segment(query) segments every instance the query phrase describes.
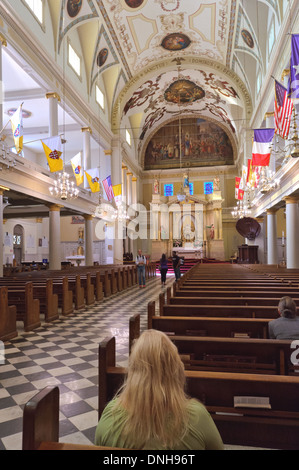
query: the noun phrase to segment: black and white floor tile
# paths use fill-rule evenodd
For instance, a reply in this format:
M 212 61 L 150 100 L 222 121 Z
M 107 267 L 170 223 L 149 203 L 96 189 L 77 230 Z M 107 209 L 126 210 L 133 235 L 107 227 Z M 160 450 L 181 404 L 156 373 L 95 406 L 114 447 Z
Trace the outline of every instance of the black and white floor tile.
M 159 294 L 163 289 L 159 276 L 148 280 L 144 290 L 135 285 L 124 292 L 118 293 L 89 308 L 76 312 L 71 316 L 62 318 L 49 324 L 43 323 L 41 327 L 33 331 L 25 333 L 20 327 L 19 336 L 5 344 L 5 362 L 0 367 L 0 450 L 20 450 L 22 446 L 22 421 L 24 404 L 41 389 L 48 385 L 58 385 L 60 390 L 60 440 L 64 442 L 87 444 L 93 443 L 97 423 L 98 347 L 100 341 L 110 336 L 116 336 L 116 361 L 118 365 L 126 365 L 128 356 L 128 336 L 129 318 L 136 313 L 141 313 L 141 331 L 147 327 L 147 303 L 152 300 L 158 301 Z M 174 276 L 170 275 L 167 279 L 168 286 L 174 282 Z

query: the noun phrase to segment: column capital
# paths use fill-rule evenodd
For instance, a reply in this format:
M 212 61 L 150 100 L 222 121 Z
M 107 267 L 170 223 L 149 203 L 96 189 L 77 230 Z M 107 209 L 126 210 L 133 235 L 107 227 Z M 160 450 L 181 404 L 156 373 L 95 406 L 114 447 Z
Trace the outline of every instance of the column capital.
M 57 204 L 52 203 L 54 204 L 49 203 L 51 204 L 46 204 L 50 211 L 61 211 L 59 210 L 65 206 Z
M 89 132 L 92 136 L 92 131 L 91 127 L 87 126 L 81 128 L 81 132 Z
M 7 47 L 7 41 L 5 37 L 0 33 L 0 40 L 1 44 L 3 47 Z
M 266 210 L 267 215 L 270 214 L 275 214 L 278 210 L 279 209 L 271 208 Z
M 85 220 L 93 220 L 94 216 L 89 214 L 84 214 L 83 216 Z
M 282 73 L 281 79 L 283 80 L 285 77 L 286 76 L 290 74 L 290 69 L 284 69 Z
M 127 176 L 133 176 L 133 173 L 129 171 L 128 173 L 127 171 Z
M 132 176 L 134 177 L 132 177 L 132 182 L 137 182 L 137 177 Z
M 110 149 L 106 149 L 108 150 L 104 150 L 104 154 L 107 155 L 111 155 L 112 154 L 112 150 Z
M 58 103 L 59 101 L 60 103 L 61 99 L 58 93 L 56 92 L 50 92 L 46 93 L 46 98 L 48 99 L 52 98 L 57 99 Z
M 286 203 L 287 204 L 294 204 L 298 203 L 299 197 L 297 196 L 287 196 L 284 198 L 283 199 Z

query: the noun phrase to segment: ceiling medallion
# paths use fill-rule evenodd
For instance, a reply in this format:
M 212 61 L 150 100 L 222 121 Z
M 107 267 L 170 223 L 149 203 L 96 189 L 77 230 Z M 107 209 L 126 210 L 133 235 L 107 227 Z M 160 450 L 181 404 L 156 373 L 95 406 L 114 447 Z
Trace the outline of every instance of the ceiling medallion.
M 22 115 L 23 119 L 26 119 L 31 117 L 32 115 L 32 113 L 26 110 L 25 111 L 22 107 Z M 13 116 L 17 110 L 17 108 L 11 108 L 6 111 L 6 115 Z
M 185 79 L 179 79 L 170 85 L 166 90 L 164 94 L 164 97 L 166 101 L 178 104 L 178 103 L 182 104 L 191 103 L 204 98 L 205 94 L 204 90 L 193 82 L 189 80 Z
M 188 47 L 191 43 L 191 42 L 190 38 L 186 35 L 182 33 L 171 33 L 164 37 L 164 38 L 161 43 L 161 46 L 165 49 L 171 51 L 176 51 L 184 49 Z
M 102 48 L 98 54 L 97 59 L 97 63 L 98 67 L 99 67 L 103 66 L 107 59 L 108 55 L 109 52 L 107 48 Z
M 138 8 L 143 4 L 144 0 L 125 0 L 125 4 L 126 3 L 128 7 L 133 8 Z
M 68 15 L 72 18 L 76 17 L 80 11 L 82 7 L 82 0 L 68 0 L 67 3 L 67 11 Z

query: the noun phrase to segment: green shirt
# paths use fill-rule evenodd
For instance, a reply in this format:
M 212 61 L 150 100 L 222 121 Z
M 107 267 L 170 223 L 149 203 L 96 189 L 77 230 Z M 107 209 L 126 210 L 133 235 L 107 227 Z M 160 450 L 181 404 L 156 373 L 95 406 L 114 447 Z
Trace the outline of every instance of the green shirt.
M 199 402 L 195 400 L 190 400 L 188 406 L 189 422 L 187 432 L 180 442 L 174 450 L 223 450 L 223 443 L 221 437 L 213 420 L 206 408 Z M 136 448 L 133 441 L 128 437 L 123 438 L 122 433 L 125 417 L 125 411 L 122 409 L 112 411 L 116 401 L 114 398 L 104 409 L 96 430 L 95 441 L 95 445 L 131 449 Z M 162 450 L 158 442 L 152 440 L 146 445 L 145 449 L 150 450 Z M 164 449 L 168 451 L 173 449 Z

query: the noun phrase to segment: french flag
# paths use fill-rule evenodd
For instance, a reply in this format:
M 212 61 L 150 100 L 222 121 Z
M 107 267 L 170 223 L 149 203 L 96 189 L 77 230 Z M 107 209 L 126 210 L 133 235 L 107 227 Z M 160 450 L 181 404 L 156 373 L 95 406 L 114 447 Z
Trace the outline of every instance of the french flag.
M 275 129 L 270 128 L 268 129 L 254 129 L 254 137 L 252 153 L 252 166 L 269 166 L 270 160 L 272 140 L 273 140 Z

